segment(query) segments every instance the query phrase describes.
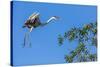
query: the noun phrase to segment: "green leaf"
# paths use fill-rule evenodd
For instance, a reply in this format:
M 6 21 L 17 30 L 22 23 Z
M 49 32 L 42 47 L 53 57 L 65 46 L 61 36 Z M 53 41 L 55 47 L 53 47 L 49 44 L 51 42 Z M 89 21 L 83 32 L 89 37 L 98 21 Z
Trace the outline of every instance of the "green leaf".
M 90 50 L 87 49 L 87 45 L 89 49 L 89 46 L 94 45 L 97 47 L 97 22 L 93 23 L 92 23 L 86 24 L 82 27 L 77 28 L 77 27 L 72 28 L 64 33 L 64 36 L 59 35 L 58 40 L 59 44 L 62 45 L 64 41 L 64 39 L 68 39 L 70 42 L 73 41 L 77 41 L 78 43 L 77 47 L 72 51 L 70 51 L 68 55 L 67 54 L 65 58 L 66 62 L 70 63 L 76 61 L 76 62 L 91 61 L 96 61 L 97 59 L 97 53 L 93 54 L 90 54 Z M 73 60 L 76 58 L 77 58 L 77 60 Z
M 60 47 L 63 43 L 64 39 L 60 34 L 58 38 L 59 45 Z

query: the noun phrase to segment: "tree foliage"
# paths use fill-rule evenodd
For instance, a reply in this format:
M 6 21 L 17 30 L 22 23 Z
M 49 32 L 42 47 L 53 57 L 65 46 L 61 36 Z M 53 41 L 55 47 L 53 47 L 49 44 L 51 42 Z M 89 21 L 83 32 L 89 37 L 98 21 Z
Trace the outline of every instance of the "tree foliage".
M 73 62 L 83 62 L 92 61 L 96 61 L 97 59 L 97 52 L 94 53 L 96 54 L 91 53 L 89 49 L 88 48 L 88 47 L 93 46 L 95 46 L 93 47 L 97 49 L 97 22 L 93 22 L 95 23 L 90 23 L 83 26 L 84 27 L 78 27 L 80 28 L 74 27 L 72 28 L 68 31 L 63 34 L 65 35 L 59 35 L 58 38 L 59 45 L 63 45 L 63 42 L 66 41 L 67 38 L 70 42 L 75 41 L 79 42 L 78 43 L 77 49 L 76 47 L 74 50 L 70 51 L 70 54 L 66 55 L 65 58 L 66 62 L 70 63 Z

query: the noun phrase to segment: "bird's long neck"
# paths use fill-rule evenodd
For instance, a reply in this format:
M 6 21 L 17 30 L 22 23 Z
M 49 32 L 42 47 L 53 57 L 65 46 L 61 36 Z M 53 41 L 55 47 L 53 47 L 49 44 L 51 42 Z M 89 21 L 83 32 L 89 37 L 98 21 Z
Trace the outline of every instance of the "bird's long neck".
M 45 26 L 46 25 L 53 20 L 57 20 L 56 19 L 55 17 L 53 17 L 49 18 L 46 22 L 47 23 L 42 23 L 41 26 Z
M 54 17 L 52 17 L 48 19 L 46 23 L 48 23 L 54 19 Z

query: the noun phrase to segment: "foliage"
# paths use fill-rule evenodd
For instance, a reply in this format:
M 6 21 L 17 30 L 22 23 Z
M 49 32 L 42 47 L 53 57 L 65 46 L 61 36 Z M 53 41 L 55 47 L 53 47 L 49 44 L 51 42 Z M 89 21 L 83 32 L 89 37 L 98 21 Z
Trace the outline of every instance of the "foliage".
M 73 62 L 81 62 L 92 61 L 96 61 L 97 59 L 97 55 L 96 51 L 95 54 L 91 54 L 89 49 L 87 48 L 91 46 L 92 46 L 96 47 L 97 50 L 97 23 L 98 22 L 93 22 L 95 23 L 90 23 L 85 25 L 82 27 L 76 28 L 78 27 L 71 28 L 69 31 L 65 32 L 63 36 L 59 35 L 58 40 L 59 44 L 62 45 L 63 45 L 63 43 L 67 38 L 70 42 L 75 41 L 79 42 L 78 43 L 78 45 L 76 49 L 69 52 L 71 53 L 67 55 L 65 57 L 66 62 L 70 63 Z

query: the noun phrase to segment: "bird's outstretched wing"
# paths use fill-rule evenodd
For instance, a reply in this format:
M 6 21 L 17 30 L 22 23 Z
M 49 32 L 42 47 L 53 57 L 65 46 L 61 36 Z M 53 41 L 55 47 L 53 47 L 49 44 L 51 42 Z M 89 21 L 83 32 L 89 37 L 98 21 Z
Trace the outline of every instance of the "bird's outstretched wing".
M 29 19 L 28 17 L 27 21 L 25 21 L 26 24 L 28 20 L 29 21 L 34 22 L 35 18 L 39 16 L 39 13 L 34 12 L 30 17 L 29 15 Z
M 29 18 L 29 19 L 31 22 L 32 23 L 39 17 L 39 13 L 35 13 L 35 11 Z
M 29 22 L 35 14 L 36 15 L 35 11 L 30 17 L 29 15 L 29 17 L 25 22 L 26 24 L 28 20 Z
M 39 17 L 39 13 L 35 13 L 35 12 L 28 18 L 31 20 L 35 19 L 38 15 Z
M 36 12 L 34 12 L 34 13 L 30 15 L 28 19 L 31 19 L 35 14 L 36 16 Z

